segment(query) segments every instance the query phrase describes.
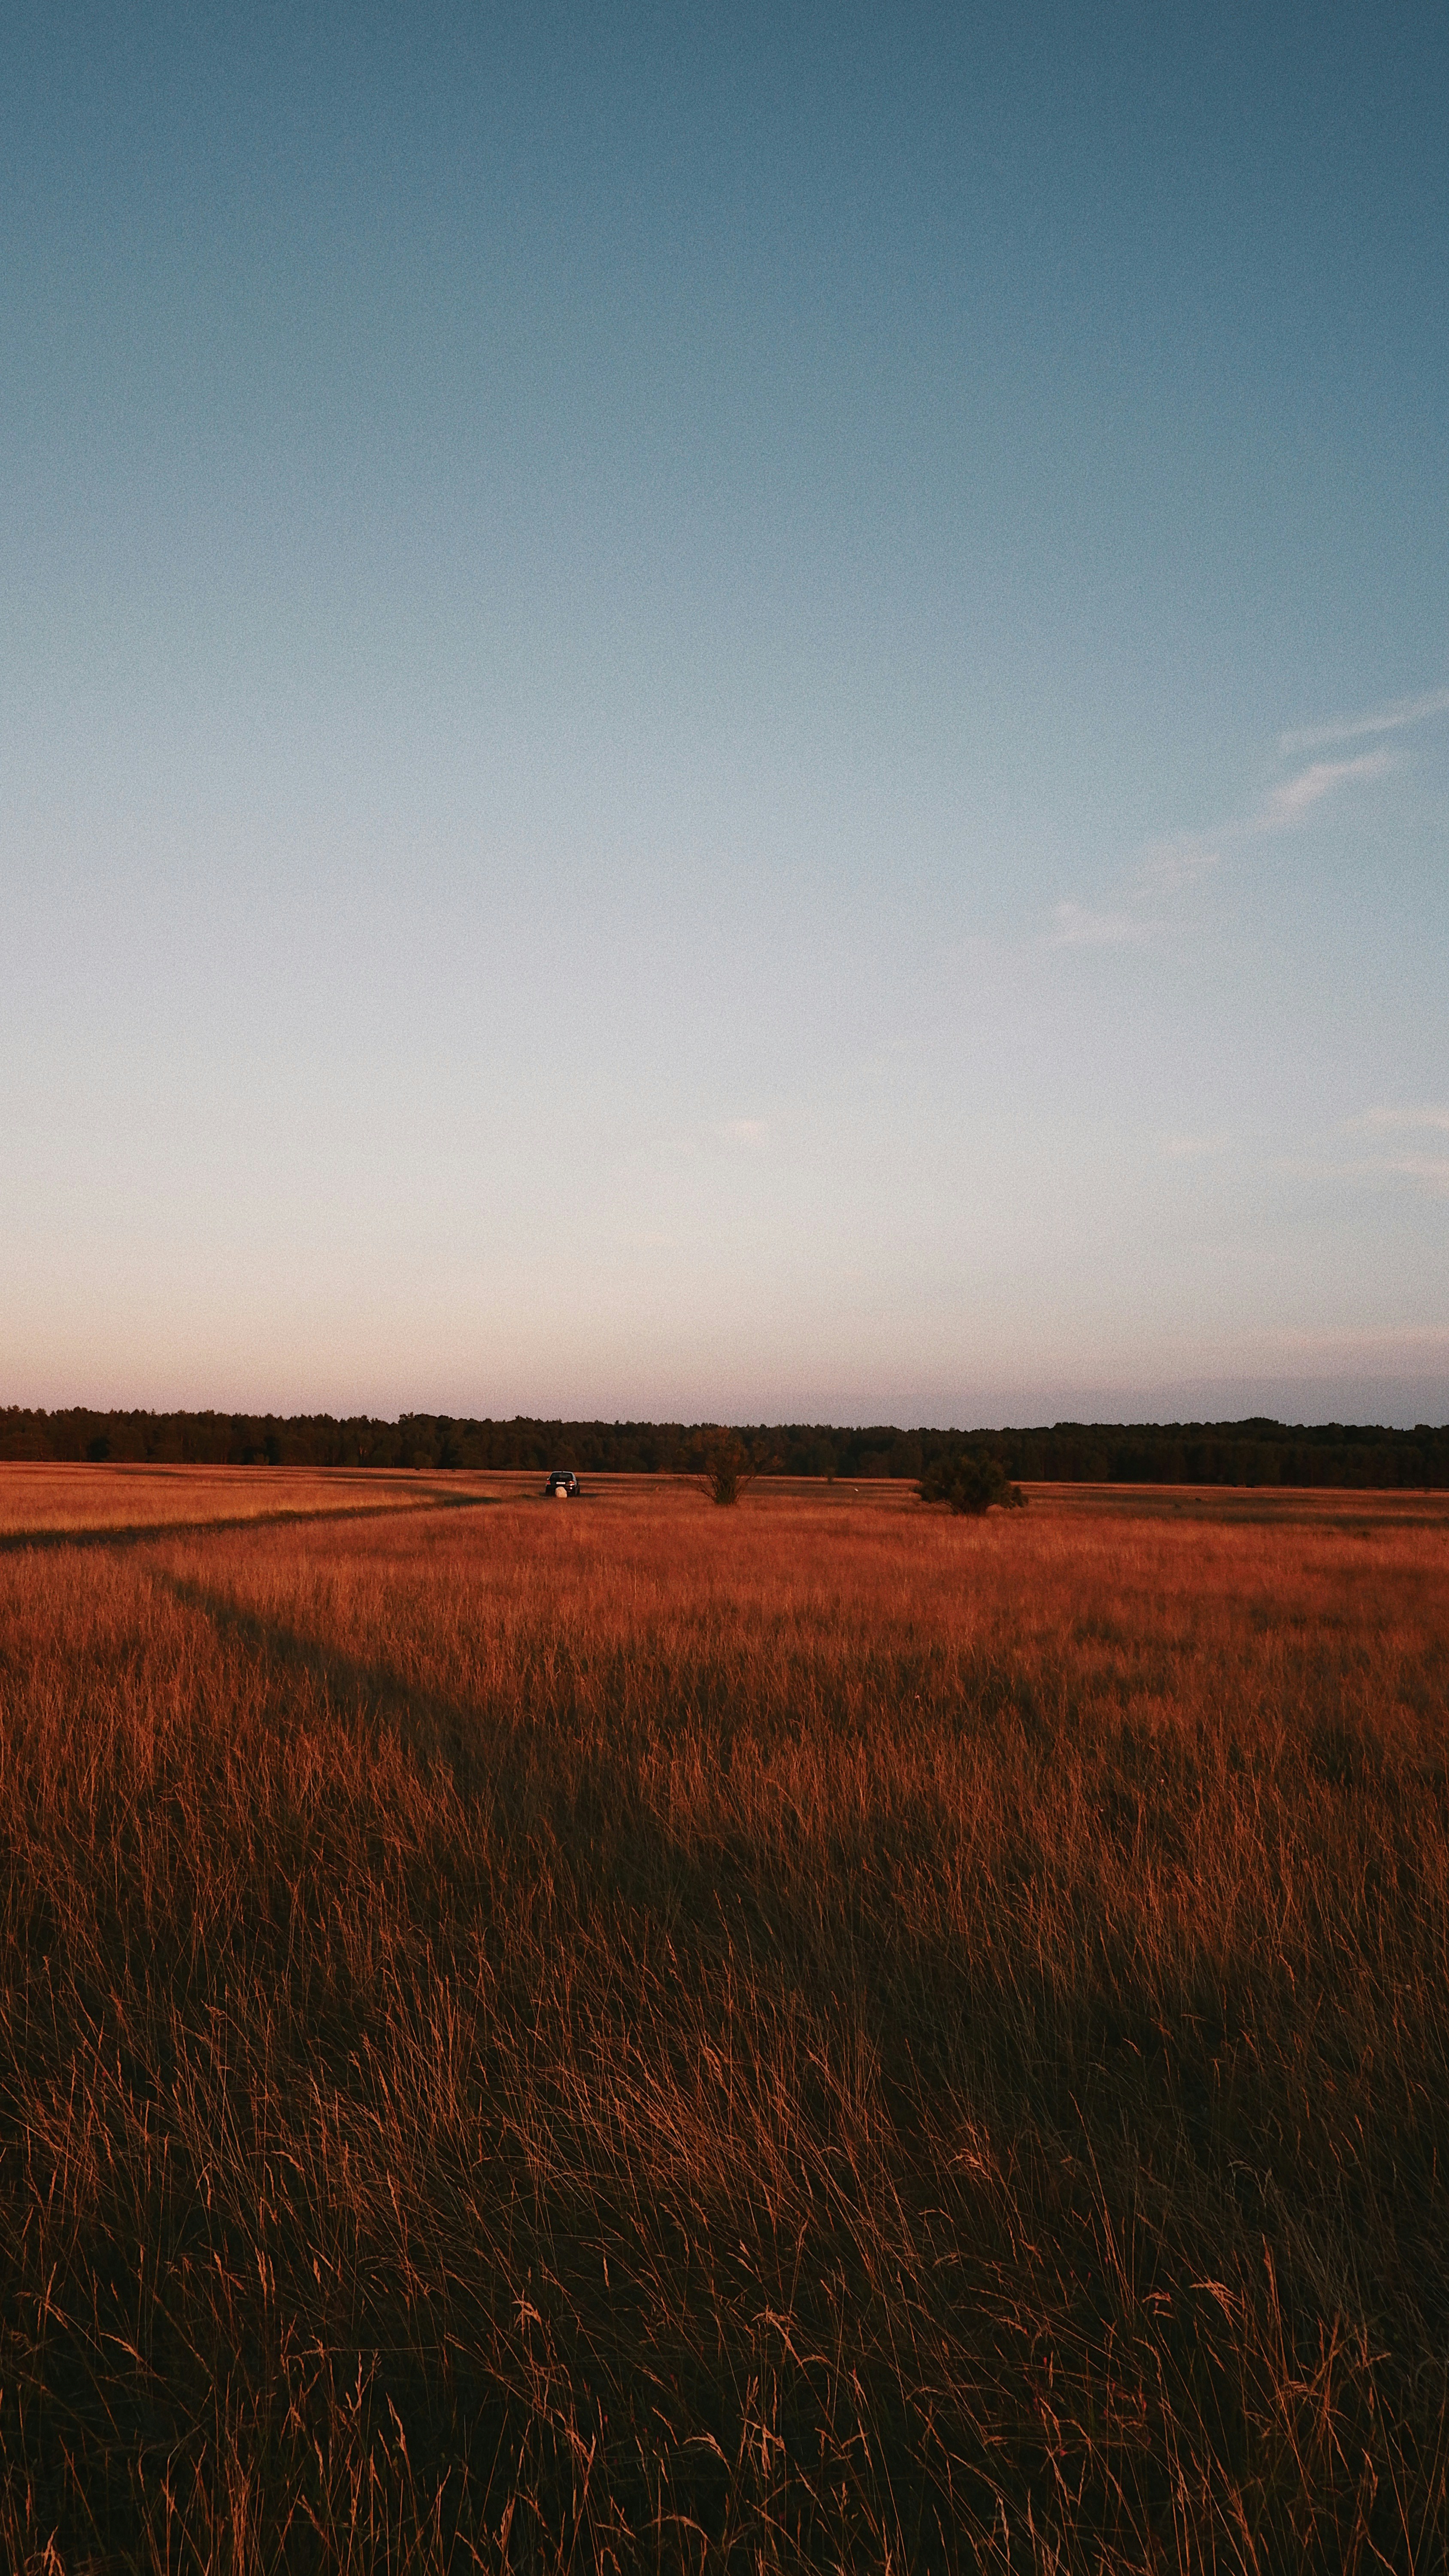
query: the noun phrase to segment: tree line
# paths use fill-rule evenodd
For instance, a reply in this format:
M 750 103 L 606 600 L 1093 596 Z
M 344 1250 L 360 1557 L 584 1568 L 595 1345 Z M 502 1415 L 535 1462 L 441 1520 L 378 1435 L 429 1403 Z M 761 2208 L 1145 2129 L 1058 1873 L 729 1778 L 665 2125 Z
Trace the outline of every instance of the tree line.
M 1058 1423 L 1049 1427 L 976 1430 L 816 1425 L 738 1426 L 752 1472 L 848 1480 L 881 1477 L 917 1480 L 968 1453 L 993 1459 L 1009 1480 L 1381 1488 L 1449 1488 L 1449 1425 L 1397 1429 L 1378 1425 L 1292 1425 L 1257 1417 L 1241 1422 L 1145 1424 Z M 12 1408 L 0 1409 L 0 1459 L 453 1470 L 574 1468 L 577 1472 L 699 1473 L 706 1468 L 719 1427 L 705 1424 L 464 1418 L 408 1413 L 393 1421 L 357 1416 Z

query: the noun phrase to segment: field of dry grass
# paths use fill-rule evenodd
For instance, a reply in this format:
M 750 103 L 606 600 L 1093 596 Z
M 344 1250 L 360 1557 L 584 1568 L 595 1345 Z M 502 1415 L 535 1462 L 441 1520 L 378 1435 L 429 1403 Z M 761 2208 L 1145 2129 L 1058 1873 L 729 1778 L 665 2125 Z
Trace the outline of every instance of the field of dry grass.
M 151 1532 L 342 1516 L 421 1505 L 456 1505 L 477 1497 L 481 1480 L 407 1472 L 141 1465 L 105 1466 L 0 1462 L 0 1548 L 40 1544 L 61 1534 L 89 1531 L 121 1539 Z
M 1441 2568 L 1449 2557 L 1449 1503 L 1038 1492 L 1026 1514 L 952 1522 L 895 1489 L 755 1490 L 731 1513 L 688 1488 L 621 1482 L 553 1506 L 522 1480 L 339 1479 L 250 1476 L 255 1515 L 199 1477 L 0 1469 L 0 1518 L 0 2556 L 35 2568 Z M 68 1520 L 66 1544 L 16 1543 Z

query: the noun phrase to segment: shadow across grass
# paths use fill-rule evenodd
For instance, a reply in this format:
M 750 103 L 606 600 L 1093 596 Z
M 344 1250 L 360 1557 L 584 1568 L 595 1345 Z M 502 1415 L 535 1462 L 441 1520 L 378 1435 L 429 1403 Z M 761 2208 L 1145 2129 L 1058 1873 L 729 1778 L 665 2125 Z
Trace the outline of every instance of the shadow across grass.
M 834 1662 L 801 1660 L 798 1711 L 709 1640 L 643 1692 L 637 1654 L 538 1627 L 482 1685 L 439 1690 L 396 1652 L 355 1651 L 233 1586 L 148 1559 L 56 1720 L 38 1712 L 10 1737 L 0 2172 L 12 2217 L 0 2375 L 8 2543 L 66 2564 L 230 2566 L 292 2566 L 1433 2567 L 1444 2555 L 1449 2274 L 1445 2223 L 1444 1798 L 1341 1713 L 1333 1767 L 1292 1768 L 1251 1715 L 1154 1734 L 1084 1689 L 1067 1643 L 1037 1662 L 951 1661 L 909 1634 L 881 1641 L 864 1696 Z M 1205 1862 L 1258 1871 L 1240 1915 L 1203 1905 Z

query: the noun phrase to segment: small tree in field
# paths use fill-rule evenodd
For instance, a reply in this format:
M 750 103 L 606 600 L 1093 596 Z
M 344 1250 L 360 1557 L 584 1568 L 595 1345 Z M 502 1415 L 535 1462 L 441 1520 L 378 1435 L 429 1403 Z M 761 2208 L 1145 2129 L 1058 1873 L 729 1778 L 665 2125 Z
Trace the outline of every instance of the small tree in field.
M 703 1446 L 703 1461 L 706 1486 L 717 1506 L 730 1506 L 737 1503 L 741 1494 L 760 1470 L 750 1451 L 735 1431 L 719 1425 L 707 1434 Z
M 939 1457 L 926 1469 L 919 1486 L 920 1498 L 928 1502 L 945 1501 L 953 1513 L 982 1515 L 995 1505 L 1006 1509 L 1025 1508 L 1027 1499 L 1019 1485 L 1012 1482 L 998 1460 L 985 1450 L 969 1449 Z

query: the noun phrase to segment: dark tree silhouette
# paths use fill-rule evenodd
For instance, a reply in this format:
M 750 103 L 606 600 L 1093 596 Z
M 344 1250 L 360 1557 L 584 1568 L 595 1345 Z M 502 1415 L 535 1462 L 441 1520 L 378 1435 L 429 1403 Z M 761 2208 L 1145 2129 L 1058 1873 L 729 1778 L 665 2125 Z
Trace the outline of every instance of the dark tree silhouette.
M 920 1481 L 919 1494 L 925 1502 L 945 1501 L 956 1514 L 983 1514 L 994 1506 L 1010 1509 L 1025 1508 L 1027 1498 L 1019 1485 L 1012 1482 L 998 1460 L 987 1451 L 967 1449 L 935 1459 Z
M 741 1493 L 753 1480 L 760 1468 L 737 1432 L 719 1425 L 707 1434 L 703 1447 L 704 1472 L 707 1487 L 716 1505 L 729 1506 L 737 1503 Z

